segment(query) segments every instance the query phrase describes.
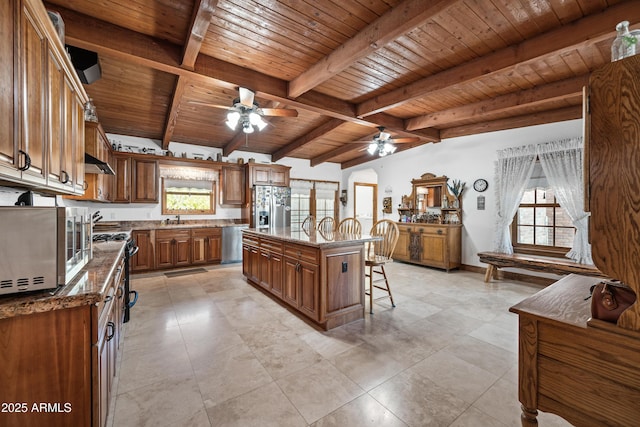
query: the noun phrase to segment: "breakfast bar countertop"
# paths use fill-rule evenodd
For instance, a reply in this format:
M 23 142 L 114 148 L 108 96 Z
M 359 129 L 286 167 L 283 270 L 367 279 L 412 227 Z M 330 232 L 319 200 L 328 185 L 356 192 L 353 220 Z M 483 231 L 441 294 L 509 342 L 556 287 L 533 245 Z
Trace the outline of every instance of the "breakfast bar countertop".
M 344 234 L 336 232 L 324 232 L 313 230 L 307 232 L 297 228 L 286 227 L 284 228 L 264 229 L 248 228 L 243 230 L 243 234 L 248 236 L 263 237 L 269 238 L 270 237 L 287 242 L 305 245 L 320 248 L 325 248 L 338 247 L 352 244 L 358 242 L 367 242 L 381 240 L 381 238 L 368 235 Z
M 109 241 L 93 245 L 93 257 L 89 262 L 74 278 L 70 283 L 55 290 L 44 290 L 12 295 L 0 296 L 0 319 L 9 318 L 24 315 L 99 303 L 104 297 L 104 292 L 111 279 L 124 252 L 126 241 Z

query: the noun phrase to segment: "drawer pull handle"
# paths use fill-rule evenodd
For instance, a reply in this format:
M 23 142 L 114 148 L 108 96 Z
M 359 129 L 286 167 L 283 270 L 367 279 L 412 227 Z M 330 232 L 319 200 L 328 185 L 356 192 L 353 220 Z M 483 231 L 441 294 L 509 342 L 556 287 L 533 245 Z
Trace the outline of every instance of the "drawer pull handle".
M 437 230 L 437 234 L 442 235 L 443 234 L 443 230 L 439 229 Z
M 25 171 L 29 169 L 31 165 L 31 159 L 29 155 L 29 154 L 22 150 L 18 150 L 20 151 L 18 152 L 24 156 L 24 166 L 18 168 L 18 170 L 23 171 Z
M 111 332 L 107 334 L 106 341 L 108 342 L 112 340 L 115 335 L 115 323 L 111 321 L 110 320 L 107 324 L 107 328 L 111 328 Z

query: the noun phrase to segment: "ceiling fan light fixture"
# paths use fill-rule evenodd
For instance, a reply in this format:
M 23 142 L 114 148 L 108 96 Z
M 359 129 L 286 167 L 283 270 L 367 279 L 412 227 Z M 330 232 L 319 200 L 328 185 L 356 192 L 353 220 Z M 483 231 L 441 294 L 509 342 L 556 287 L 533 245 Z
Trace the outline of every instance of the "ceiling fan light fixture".
M 397 147 L 394 145 L 390 143 L 386 142 L 385 144 L 384 142 L 383 151 L 387 154 L 391 154 L 395 152 Z
M 225 123 L 231 130 L 235 130 L 236 127 L 239 121 L 241 114 L 237 111 L 229 111 L 227 114 L 227 120 Z
M 368 145 L 367 152 L 371 155 L 373 155 L 378 148 L 378 146 L 376 143 L 372 142 Z
M 245 120 L 242 124 L 242 129 L 244 133 L 249 134 L 254 132 L 254 129 L 250 122 L 251 121 Z
M 267 124 L 263 119 L 261 115 L 257 112 L 253 111 L 253 112 L 249 113 L 249 120 L 251 124 L 252 125 L 257 127 L 259 131 L 262 131 L 267 125 Z

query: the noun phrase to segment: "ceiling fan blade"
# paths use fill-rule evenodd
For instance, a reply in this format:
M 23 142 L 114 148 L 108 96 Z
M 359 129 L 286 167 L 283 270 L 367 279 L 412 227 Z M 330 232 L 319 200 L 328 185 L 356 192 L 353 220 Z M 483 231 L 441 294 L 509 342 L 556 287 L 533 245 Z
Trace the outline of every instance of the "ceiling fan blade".
M 298 114 L 297 110 L 292 109 L 276 108 L 261 108 L 261 110 L 264 116 L 288 117 L 296 117 L 299 115 Z
M 197 101 L 189 100 L 191 101 L 186 101 L 190 104 L 203 106 L 215 108 L 226 109 L 228 110 L 230 107 L 228 106 L 215 104 L 206 102 Z
M 408 137 L 404 138 L 394 138 L 390 140 L 389 141 L 389 142 L 394 143 L 413 143 L 420 142 L 420 138 L 414 137 Z
M 253 107 L 254 99 L 254 92 L 246 88 L 240 87 L 239 86 L 240 102 L 240 103 L 249 108 Z

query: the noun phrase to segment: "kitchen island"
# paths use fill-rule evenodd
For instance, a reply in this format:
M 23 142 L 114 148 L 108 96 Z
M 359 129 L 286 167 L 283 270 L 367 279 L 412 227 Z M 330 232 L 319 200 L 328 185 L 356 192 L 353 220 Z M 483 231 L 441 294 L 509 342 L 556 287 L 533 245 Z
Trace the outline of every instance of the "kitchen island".
M 275 299 L 283 303 L 322 329 L 327 330 L 364 317 L 365 248 L 366 242 L 375 241 L 375 237 L 335 233 L 321 233 L 315 230 L 308 233 L 298 229 L 284 228 L 280 229 L 243 229 L 243 273 L 249 282 Z

